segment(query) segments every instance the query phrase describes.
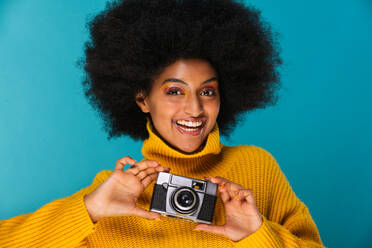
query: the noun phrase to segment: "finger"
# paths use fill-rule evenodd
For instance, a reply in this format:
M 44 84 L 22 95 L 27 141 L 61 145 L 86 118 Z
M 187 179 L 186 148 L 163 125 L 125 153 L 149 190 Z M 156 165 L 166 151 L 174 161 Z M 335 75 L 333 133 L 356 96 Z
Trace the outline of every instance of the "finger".
M 229 190 L 229 187 L 228 187 L 226 182 L 223 182 L 219 184 L 218 189 L 220 193 L 221 197 L 221 199 L 222 199 L 224 203 L 226 203 L 232 199 L 236 194 L 235 194 Z
M 238 196 L 239 191 L 226 191 L 229 195 L 231 199 L 232 200 L 236 199 Z
M 132 173 L 130 174 L 137 175 L 138 174 L 140 170 L 138 168 L 136 165 L 133 165 L 133 166 L 126 170 L 125 172 Z
M 166 171 L 166 172 L 170 170 L 170 168 L 163 167 L 159 166 L 160 167 L 156 167 L 156 172 L 152 174 L 147 175 L 145 178 L 143 178 L 141 182 L 145 189 L 146 188 L 147 188 L 150 183 L 157 178 L 158 172 Z
M 220 192 L 226 192 L 232 200 L 239 192 L 240 188 L 241 187 L 234 185 L 232 185 L 232 183 L 223 183 L 225 184 L 221 184 L 219 187 Z
M 206 180 L 216 184 L 218 184 L 218 188 L 219 190 L 223 188 L 226 183 L 226 181 L 222 180 L 218 179 L 220 178 L 212 177 L 204 177 L 204 180 Z
M 230 182 L 226 179 L 221 177 L 207 177 L 208 180 L 214 183 L 221 184 L 221 183 L 225 183 Z
M 151 167 L 149 168 L 148 168 L 139 172 L 136 176 L 141 180 L 147 176 L 147 175 L 152 174 L 156 172 L 155 168 Z
M 157 174 L 159 173 L 152 173 L 154 174 L 147 175 L 141 182 L 145 189 L 146 188 L 150 185 L 150 183 L 153 181 L 157 178 Z
M 244 187 L 242 187 L 240 184 L 235 183 L 224 178 L 217 176 L 215 177 L 209 178 L 210 180 L 211 181 L 218 184 L 226 185 L 229 187 L 225 189 L 236 191 L 237 191 Z
M 230 195 L 225 191 L 223 191 L 221 192 L 220 190 L 220 195 L 222 200 L 224 204 L 230 201 L 231 199 Z
M 137 171 L 139 172 L 135 175 L 141 179 L 139 180 L 141 180 L 147 176 L 149 174 L 151 174 L 157 172 L 169 171 L 171 169 L 166 167 L 165 167 L 158 165 L 160 166 L 155 167 L 151 167 L 141 171 Z
M 145 218 L 151 220 L 157 219 L 161 219 L 161 215 L 158 213 L 145 210 L 137 206 L 135 206 L 137 207 L 133 210 L 132 215 Z
M 195 227 L 194 231 L 195 230 L 199 230 L 216 234 L 224 235 L 225 233 L 224 226 L 215 225 L 199 224 Z
M 239 199 L 247 201 L 250 204 L 255 204 L 255 200 L 254 195 L 252 190 L 248 189 L 242 189 L 241 191 L 240 189 L 239 195 Z
M 135 160 L 129 156 L 126 156 L 118 160 L 117 161 L 117 162 L 115 166 L 115 170 L 119 170 L 122 171 L 125 165 L 128 164 L 134 165 L 136 162 L 136 160 Z
M 160 163 L 156 161 L 152 160 L 145 160 L 141 161 L 137 163 L 136 162 L 136 166 L 139 170 L 143 170 L 148 168 L 149 167 L 155 167 L 159 165 Z
M 238 191 L 243 188 L 240 184 L 234 183 L 229 181 L 229 182 L 226 183 L 226 186 L 228 186 L 228 190 L 233 191 Z
M 126 171 L 135 175 L 136 175 L 143 170 L 144 170 L 150 167 L 151 168 L 158 166 L 159 164 L 158 162 L 150 160 L 144 160 L 146 161 L 141 161 L 135 164 Z
M 155 166 L 155 170 L 159 172 L 164 171 L 162 172 L 166 171 L 170 171 L 170 168 L 161 166 L 157 166 L 156 168 Z
M 236 198 L 238 196 L 240 189 L 230 185 L 226 185 L 228 186 L 224 187 L 228 189 L 226 190 L 229 194 L 232 199 Z

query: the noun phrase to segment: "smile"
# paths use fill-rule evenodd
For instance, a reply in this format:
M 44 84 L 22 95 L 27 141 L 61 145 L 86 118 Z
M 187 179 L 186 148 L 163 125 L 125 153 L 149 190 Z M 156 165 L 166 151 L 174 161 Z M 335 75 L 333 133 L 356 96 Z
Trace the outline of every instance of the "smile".
M 180 120 L 182 121 L 178 121 L 175 123 L 178 130 L 181 134 L 186 135 L 192 136 L 196 136 L 201 134 L 204 127 L 204 123 L 200 121 L 198 122 L 194 122 L 186 121 Z

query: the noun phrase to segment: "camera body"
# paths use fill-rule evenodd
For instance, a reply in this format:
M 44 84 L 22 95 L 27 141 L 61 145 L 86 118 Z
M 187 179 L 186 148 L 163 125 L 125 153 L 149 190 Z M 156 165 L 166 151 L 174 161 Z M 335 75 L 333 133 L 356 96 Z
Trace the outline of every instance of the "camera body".
M 214 183 L 206 181 L 172 174 L 164 172 L 159 172 L 152 196 L 150 211 L 153 211 L 169 217 L 175 217 L 190 221 L 198 222 L 208 224 L 212 223 L 217 196 L 217 191 L 218 185 Z

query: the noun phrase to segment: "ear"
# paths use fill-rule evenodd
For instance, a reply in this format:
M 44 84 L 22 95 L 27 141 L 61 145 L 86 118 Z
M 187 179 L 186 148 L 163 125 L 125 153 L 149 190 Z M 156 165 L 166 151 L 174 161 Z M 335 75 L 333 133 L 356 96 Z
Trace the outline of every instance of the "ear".
M 149 104 L 147 103 L 147 99 L 144 94 L 145 93 L 141 92 L 135 95 L 137 96 L 135 98 L 137 105 L 141 108 L 142 112 L 147 113 L 151 112 L 150 111 L 149 108 Z

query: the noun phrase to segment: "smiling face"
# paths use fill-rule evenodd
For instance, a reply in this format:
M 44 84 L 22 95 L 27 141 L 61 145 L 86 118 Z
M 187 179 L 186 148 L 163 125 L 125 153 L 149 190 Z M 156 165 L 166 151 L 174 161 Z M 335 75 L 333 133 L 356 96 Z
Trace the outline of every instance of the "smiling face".
M 180 59 L 166 68 L 154 81 L 150 94 L 146 97 L 143 93 L 139 93 L 136 98 L 136 102 L 144 113 L 150 113 L 154 127 L 163 140 L 173 147 L 185 153 L 192 153 L 201 148 L 208 135 L 213 128 L 216 122 L 220 107 L 220 95 L 218 89 L 218 81 L 216 72 L 207 61 L 199 59 Z

